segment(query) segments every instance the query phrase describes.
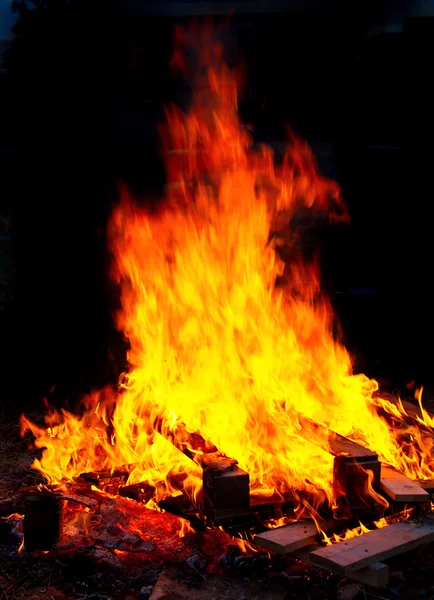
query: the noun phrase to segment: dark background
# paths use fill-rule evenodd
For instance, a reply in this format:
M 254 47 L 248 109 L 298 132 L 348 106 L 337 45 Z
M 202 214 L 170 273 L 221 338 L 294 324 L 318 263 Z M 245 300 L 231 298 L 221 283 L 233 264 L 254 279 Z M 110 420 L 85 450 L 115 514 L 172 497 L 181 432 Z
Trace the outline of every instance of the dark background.
M 173 24 L 189 22 L 196 3 L 151 4 L 137 0 L 122 3 L 84 0 L 27 2 L 15 2 L 19 16 L 0 76 L 0 214 L 8 218 L 2 226 L 2 254 L 8 257 L 0 315 L 1 379 L 0 406 L 6 411 L 37 403 L 56 385 L 52 400 L 71 403 L 91 387 L 116 380 L 125 360 L 122 339 L 113 327 L 111 313 L 117 297 L 107 279 L 106 222 L 117 196 L 116 181 L 125 180 L 137 195 L 147 198 L 160 195 L 165 174 L 159 157 L 156 128 L 166 101 L 185 102 L 188 97 L 184 84 L 169 71 Z M 255 125 L 255 139 L 280 148 L 284 140 L 284 124 L 288 123 L 313 145 L 323 172 L 338 179 L 352 215 L 351 226 L 338 226 L 326 232 L 323 249 L 324 279 L 343 324 L 347 343 L 357 357 L 356 368 L 382 379 L 384 387 L 402 389 L 409 380 L 431 386 L 431 342 L 434 331 L 432 269 L 432 100 L 430 91 L 433 65 L 434 19 L 406 14 L 406 2 L 312 2 L 308 7 L 288 2 L 238 2 L 226 33 L 232 58 L 241 57 L 246 65 L 246 85 L 240 111 L 244 119 Z M 399 31 L 386 26 L 396 12 L 401 20 Z M 224 12 L 222 3 L 213 2 L 214 13 Z M 227 17 L 213 16 L 216 23 Z

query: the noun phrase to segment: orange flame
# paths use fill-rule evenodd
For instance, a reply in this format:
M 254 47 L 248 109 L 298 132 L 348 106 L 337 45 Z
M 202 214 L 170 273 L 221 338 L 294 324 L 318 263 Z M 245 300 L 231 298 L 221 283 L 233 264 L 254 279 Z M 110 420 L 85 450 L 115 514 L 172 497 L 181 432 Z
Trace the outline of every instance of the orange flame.
M 304 253 L 301 223 L 313 224 L 318 219 L 339 220 L 347 216 L 336 184 L 320 176 L 310 148 L 292 137 L 283 164 L 276 166 L 270 147 L 255 149 L 250 136 L 237 117 L 239 77 L 220 62 L 222 51 L 203 38 L 197 71 L 202 77 L 188 115 L 175 108 L 167 110 L 167 126 L 162 131 L 168 178 L 166 200 L 157 212 L 137 207 L 123 189 L 122 200 L 110 220 L 109 231 L 113 256 L 112 276 L 120 285 L 122 306 L 116 322 L 129 341 L 129 372 L 123 376 L 118 393 L 106 389 L 84 398 L 80 415 L 50 410 L 43 428 L 22 417 L 22 428 L 35 434 L 37 446 L 46 450 L 34 466 L 52 483 L 69 480 L 87 471 L 132 465 L 129 482 L 146 482 L 154 487 L 156 500 L 181 489 L 196 501 L 201 489 L 201 468 L 154 430 L 157 419 L 170 432 L 184 425 L 189 432 L 198 432 L 250 473 L 251 493 L 268 497 L 304 490 L 315 497 L 315 507 L 326 500 L 333 504 L 332 460 L 326 436 L 300 427 L 300 414 L 376 451 L 382 460 L 414 478 L 433 476 L 433 446 L 416 426 L 410 433 L 417 444 L 405 443 L 376 411 L 380 398 L 372 399 L 378 383 L 362 375 L 353 375 L 350 355 L 334 335 L 335 321 L 330 302 L 321 291 L 317 260 Z M 401 405 L 394 415 L 401 420 L 405 414 Z
M 346 541 L 355 537 L 359 537 L 364 534 L 371 532 L 372 530 L 367 527 L 360 522 L 359 521 L 359 526 L 352 529 L 347 529 L 342 536 L 335 534 L 329 537 L 325 532 L 321 530 L 320 532 L 323 536 L 323 540 L 327 546 L 344 541 Z

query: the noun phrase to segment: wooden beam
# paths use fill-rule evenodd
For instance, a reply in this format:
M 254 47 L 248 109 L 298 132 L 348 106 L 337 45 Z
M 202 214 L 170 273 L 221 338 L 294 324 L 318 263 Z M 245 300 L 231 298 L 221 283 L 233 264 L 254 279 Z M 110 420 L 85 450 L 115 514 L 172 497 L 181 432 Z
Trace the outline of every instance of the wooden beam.
M 314 522 L 305 520 L 307 521 L 299 521 L 289 525 L 264 532 L 255 536 L 254 543 L 259 546 L 265 549 L 279 554 L 290 555 L 311 565 L 320 568 L 327 568 L 317 563 L 311 557 L 311 553 L 318 548 L 319 535 L 317 527 Z M 388 566 L 381 563 L 375 563 L 359 570 L 351 574 L 351 578 L 357 581 L 376 587 L 384 587 L 388 584 L 389 572 Z M 324 531 L 331 531 L 337 527 L 342 528 L 346 524 L 335 520 L 321 521 L 320 527 Z
M 301 520 L 282 527 L 275 528 L 259 534 L 255 536 L 254 543 L 266 549 L 276 553 L 286 555 L 300 549 L 316 543 L 320 540 L 320 535 L 317 526 L 313 520 Z M 320 521 L 319 526 L 325 533 L 337 528 L 343 529 L 348 521 L 339 521 L 331 519 L 326 521 Z
M 415 420 L 421 419 L 423 422 L 423 415 L 419 405 L 399 398 L 391 394 L 379 391 L 373 395 L 379 399 L 385 400 L 398 407 L 400 402 L 405 412 L 410 419 Z M 424 408 L 424 410 L 428 415 L 429 417 L 434 418 L 434 413 L 429 411 Z
M 421 485 L 417 482 L 409 479 L 390 466 L 382 465 L 380 482 L 381 490 L 387 494 L 392 499 L 398 502 L 409 502 L 413 503 L 418 502 L 428 502 L 430 497 L 429 493 L 423 489 Z
M 162 417 L 157 417 L 153 423 L 153 429 L 170 442 L 181 452 L 197 464 L 204 470 L 209 469 L 223 472 L 232 470 L 237 464 L 237 460 L 227 456 L 222 452 L 212 443 L 204 439 L 200 433 L 188 431 L 187 427 L 183 422 L 178 421 L 174 424 L 168 419 L 166 420 Z
M 203 512 L 216 525 L 220 525 L 232 523 L 240 517 L 245 517 L 251 515 L 249 474 L 238 467 L 237 460 L 227 456 L 209 441 L 204 439 L 200 433 L 188 431 L 187 426 L 180 421 L 173 424 L 159 416 L 153 423 L 154 430 L 167 439 L 180 451 L 201 467 L 203 482 Z
M 382 588 L 387 586 L 389 581 L 389 566 L 381 562 L 377 562 L 354 572 L 347 576 L 354 580 L 377 588 Z M 321 566 L 311 559 L 310 554 L 318 548 L 316 547 L 307 547 L 290 554 L 312 566 L 327 570 L 331 570 Z
M 203 470 L 203 502 L 205 514 L 210 517 L 215 525 L 230 523 L 240 517 L 245 517 L 251 515 L 250 496 L 250 487 L 249 474 L 245 472 L 236 465 L 231 470 L 223 471 L 210 468 Z
M 370 490 L 371 486 L 375 491 L 380 492 L 380 482 L 381 464 L 376 453 L 313 421 L 301 415 L 297 416 L 301 429 L 300 434 L 306 433 L 306 438 L 334 456 L 333 477 L 333 483 L 337 499 L 341 497 L 343 505 L 353 508 L 361 509 L 372 506 L 373 500 Z
M 333 545 L 316 550 L 310 553 L 310 559 L 319 566 L 330 570 L 338 574 L 349 575 L 372 564 L 406 552 L 423 544 L 434 541 L 434 522 L 425 522 L 418 526 L 407 522 L 400 522 L 394 524 Z
M 353 462 L 354 460 L 363 461 L 370 461 L 378 459 L 378 455 L 374 452 L 320 424 L 302 415 L 297 415 L 297 419 L 300 425 L 300 435 L 304 437 L 305 431 L 310 441 L 318 445 L 334 456 L 339 457 L 347 462 Z M 312 434 L 314 434 L 314 438 L 312 441 Z
M 417 482 L 423 489 L 429 493 L 433 493 L 434 491 L 434 479 L 429 479 L 431 480 L 418 480 Z

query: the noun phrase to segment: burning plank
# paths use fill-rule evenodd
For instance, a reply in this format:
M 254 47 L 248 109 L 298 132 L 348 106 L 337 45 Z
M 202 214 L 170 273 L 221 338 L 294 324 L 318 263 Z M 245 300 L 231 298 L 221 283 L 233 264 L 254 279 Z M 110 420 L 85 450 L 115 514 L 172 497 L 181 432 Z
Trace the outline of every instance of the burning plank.
M 386 493 L 390 498 L 398 502 L 410 502 L 414 503 L 419 502 L 425 502 L 429 501 L 430 496 L 428 492 L 418 483 L 409 479 L 391 467 L 383 465 L 382 467 L 380 484 L 382 491 Z
M 334 456 L 333 476 L 335 489 L 338 495 L 345 498 L 352 508 L 364 508 L 372 503 L 371 490 L 380 491 L 380 482 L 381 464 L 376 453 L 313 421 L 301 416 L 299 420 L 302 427 L 302 434 L 304 430 L 316 433 L 321 443 L 324 439 L 323 448 Z
M 181 422 L 169 426 L 160 418 L 154 422 L 154 429 L 166 438 L 180 451 L 201 467 L 203 471 L 203 506 L 206 515 L 210 517 L 215 524 L 221 524 L 229 522 L 238 517 L 242 517 L 251 514 L 250 501 L 250 475 L 238 467 L 236 460 L 226 456 L 213 444 L 206 440 L 197 432 L 192 433 L 188 431 L 186 425 Z
M 299 521 L 289 525 L 266 531 L 255 536 L 254 543 L 266 549 L 276 553 L 286 555 L 307 546 L 310 546 L 318 541 L 319 537 L 319 532 L 318 527 L 314 521 Z M 332 520 L 321 523 L 320 527 L 324 531 L 329 531 L 337 526 L 337 522 Z
M 266 549 L 279 554 L 290 555 L 313 566 L 321 568 L 327 568 L 311 559 L 313 551 L 317 549 L 317 545 L 319 538 L 318 526 L 312 521 L 300 521 L 289 525 L 264 532 L 255 536 L 254 544 Z M 352 573 L 351 578 L 357 581 L 371 585 L 375 587 L 383 587 L 387 585 L 389 576 L 389 570 L 388 566 L 382 563 L 375 563 Z M 331 531 L 338 527 L 342 527 L 342 523 L 335 520 L 322 521 L 319 525 L 323 531 Z
M 416 421 L 420 424 L 425 421 L 424 412 L 429 418 L 434 419 L 434 414 L 424 408 L 422 412 L 419 404 L 415 404 L 397 397 L 391 394 L 379 391 L 374 395 L 377 399 L 378 407 L 390 413 L 390 407 L 389 409 L 381 403 L 381 400 L 388 402 L 400 409 L 400 404 L 405 412 L 405 416 L 411 420 Z
M 208 469 L 223 472 L 232 470 L 237 464 L 237 460 L 230 458 L 223 453 L 213 444 L 205 439 L 197 432 L 189 432 L 186 425 L 179 420 L 175 424 L 160 417 L 154 420 L 154 430 L 160 434 L 169 441 L 181 452 L 204 469 Z
M 381 463 L 378 459 L 378 455 L 371 451 L 341 436 L 331 432 L 329 438 L 330 448 L 335 457 L 333 469 L 334 486 L 339 493 L 344 496 L 353 508 L 362 508 L 372 503 L 372 499 L 370 489 L 377 491 L 379 490 L 381 467 Z
M 419 526 L 406 522 L 400 522 L 336 544 L 316 550 L 310 553 L 309 558 L 317 565 L 342 575 L 349 575 L 372 564 L 406 552 L 423 544 L 434 541 L 434 524 L 430 523 L 423 523 Z
M 154 420 L 153 426 L 155 431 L 173 444 L 173 446 L 201 467 L 203 472 L 203 507 L 206 515 L 210 517 L 215 524 L 221 524 L 229 522 L 238 517 L 243 517 L 251 514 L 250 501 L 250 482 L 248 474 L 237 466 L 237 460 L 227 456 L 197 432 L 189 432 L 186 425 L 182 421 L 173 422 L 160 417 Z M 153 495 L 152 489 L 146 482 L 125 486 L 129 476 L 135 465 L 127 465 L 110 472 L 95 472 L 83 473 L 79 478 L 100 487 L 106 491 L 113 492 L 140 502 L 147 502 Z

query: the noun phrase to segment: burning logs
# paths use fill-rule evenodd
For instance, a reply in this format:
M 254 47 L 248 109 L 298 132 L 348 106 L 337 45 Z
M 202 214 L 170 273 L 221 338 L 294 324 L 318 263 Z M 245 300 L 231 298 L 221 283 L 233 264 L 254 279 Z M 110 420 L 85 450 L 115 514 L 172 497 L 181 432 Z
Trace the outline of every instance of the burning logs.
M 154 421 L 154 430 L 160 434 L 173 444 L 177 449 L 199 465 L 203 470 L 208 469 L 222 472 L 231 470 L 237 464 L 237 460 L 228 457 L 223 453 L 213 444 L 205 439 L 197 432 L 189 432 L 186 425 L 179 420 L 174 424 L 160 417 Z
M 310 555 L 316 564 L 330 569 L 337 573 L 349 575 L 353 572 L 368 566 L 378 561 L 382 561 L 434 540 L 434 526 L 431 521 L 417 525 L 406 522 L 399 522 L 348 540 L 344 543 L 338 543 L 313 551 Z
M 237 460 L 227 456 L 214 445 L 197 432 L 189 432 L 185 423 L 159 417 L 153 423 L 154 431 L 167 439 L 181 452 L 202 468 L 203 477 L 203 491 L 201 499 L 198 498 L 198 507 L 205 518 L 216 524 L 228 524 L 252 514 L 249 484 L 249 474 L 237 466 Z M 336 497 L 340 499 L 340 506 L 361 509 L 372 507 L 373 501 L 372 491 L 379 492 L 381 464 L 375 453 L 308 419 L 299 415 L 302 436 L 304 431 L 313 432 L 317 444 L 334 456 L 333 478 Z M 146 482 L 124 486 L 133 467 L 124 466 L 108 473 L 103 472 L 83 473 L 81 479 L 112 493 L 117 493 L 144 503 L 151 499 L 154 490 Z M 182 485 L 176 488 L 182 490 Z
M 79 479 L 82 481 L 92 484 L 108 493 L 117 493 L 120 486 L 126 483 L 130 474 L 134 467 L 134 465 L 126 465 L 110 471 L 97 471 L 82 473 Z
M 206 440 L 197 432 L 192 433 L 188 431 L 186 425 L 180 421 L 170 426 L 161 419 L 157 419 L 154 423 L 154 429 L 166 438 L 179 450 L 202 468 L 203 474 L 203 496 L 202 500 L 204 515 L 215 524 L 229 523 L 236 518 L 243 517 L 251 514 L 250 501 L 250 485 L 249 474 L 239 468 L 235 459 L 228 457 L 213 444 Z

